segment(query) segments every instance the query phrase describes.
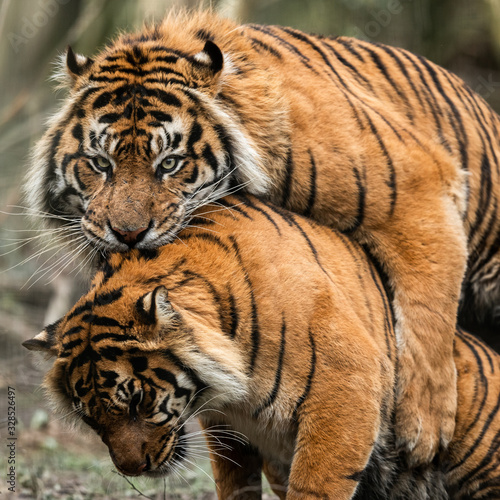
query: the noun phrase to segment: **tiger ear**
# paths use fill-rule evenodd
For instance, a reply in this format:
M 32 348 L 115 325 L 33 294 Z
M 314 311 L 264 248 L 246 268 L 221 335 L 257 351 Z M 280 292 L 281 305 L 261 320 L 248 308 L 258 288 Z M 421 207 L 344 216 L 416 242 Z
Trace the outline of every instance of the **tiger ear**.
M 168 291 L 165 286 L 162 285 L 157 287 L 152 291 L 144 295 L 138 302 L 138 309 L 145 321 L 149 324 L 156 324 L 162 319 L 169 317 L 174 313 L 173 307 L 168 299 Z
M 212 76 L 218 73 L 222 70 L 224 61 L 222 52 L 219 47 L 215 43 L 210 40 L 207 40 L 204 47 L 201 52 L 194 55 L 194 62 L 198 69 L 202 69 L 211 73 Z
M 86 71 L 94 61 L 90 58 L 79 54 L 75 54 L 70 46 L 68 46 L 66 54 L 66 71 L 73 81 L 74 81 Z
M 44 352 L 50 356 L 57 356 L 58 354 L 56 335 L 57 329 L 63 318 L 61 318 L 55 322 L 45 327 L 45 329 L 33 338 L 26 341 L 21 344 L 29 350 L 35 351 L 39 351 Z
M 48 328 L 47 328 L 33 338 L 26 341 L 21 344 L 29 350 L 34 351 L 40 351 L 45 353 L 51 356 L 57 356 L 58 353 L 54 341 L 54 337 L 49 334 Z

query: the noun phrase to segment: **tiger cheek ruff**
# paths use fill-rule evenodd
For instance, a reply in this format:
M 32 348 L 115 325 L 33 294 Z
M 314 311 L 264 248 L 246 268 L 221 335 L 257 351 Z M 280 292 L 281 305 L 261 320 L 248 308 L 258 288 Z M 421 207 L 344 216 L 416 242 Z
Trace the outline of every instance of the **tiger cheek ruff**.
M 323 498 L 336 499 L 441 500 L 500 496 L 498 454 L 500 375 L 499 356 L 475 338 L 458 330 L 453 351 L 457 368 L 458 409 L 455 435 L 448 447 L 431 464 L 413 469 L 398 455 L 393 416 L 395 405 L 397 342 L 390 305 L 381 278 L 363 249 L 340 233 L 253 198 L 240 196 L 222 200 L 231 210 L 210 204 L 196 211 L 197 226 L 181 231 L 178 240 L 154 253 L 139 250 L 111 255 L 94 279 L 91 290 L 63 318 L 23 345 L 55 356 L 55 362 L 45 379 L 45 387 L 57 410 L 91 426 L 102 438 L 118 471 L 129 476 L 161 476 L 176 471 L 197 452 L 201 437 L 199 431 L 188 431 L 189 422 L 199 417 L 211 454 L 219 499 L 240 498 L 264 471 L 279 498 Z
M 464 309 L 490 320 L 500 300 L 499 247 L 500 222 L 496 209 L 499 193 L 498 116 L 456 76 L 431 63 L 404 50 L 342 37 L 331 38 L 309 35 L 290 28 L 254 25 L 240 26 L 207 12 L 170 14 L 163 23 L 135 34 L 123 35 L 91 59 L 68 51 L 60 75 L 69 88 L 68 97 L 36 148 L 26 187 L 29 205 L 67 222 L 68 217 L 80 224 L 82 233 L 96 248 L 107 251 L 150 250 L 173 241 L 198 208 L 238 189 L 342 231 L 365 246 L 385 271 L 392 292 L 399 360 L 396 418 L 397 444 L 409 454 L 413 464 L 428 464 L 440 448 L 446 448 L 454 433 L 457 399 L 453 346 L 457 314 L 462 288 Z

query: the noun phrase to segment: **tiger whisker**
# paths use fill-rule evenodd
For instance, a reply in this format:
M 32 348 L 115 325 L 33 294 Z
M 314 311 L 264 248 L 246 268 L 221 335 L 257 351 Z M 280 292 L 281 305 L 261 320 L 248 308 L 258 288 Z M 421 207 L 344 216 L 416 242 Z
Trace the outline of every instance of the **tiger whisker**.
M 66 239 L 74 236 L 69 234 L 66 238 L 66 236 L 54 241 L 54 240 L 47 242 L 44 247 L 33 254 L 27 257 L 20 262 L 15 264 L 7 269 L 0 271 L 3 273 L 11 270 L 19 266 L 22 266 L 30 261 L 38 258 L 45 253 L 57 250 L 56 255 L 61 249 L 61 243 Z M 82 236 L 74 241 L 82 240 L 86 237 Z M 51 259 L 47 259 L 46 262 Z
M 63 265 L 62 269 L 60 271 L 57 275 L 58 277 L 64 269 L 78 258 L 78 256 L 82 254 L 88 246 L 90 246 L 89 242 L 85 240 L 77 246 L 73 253 L 68 254 L 66 253 L 60 257 L 52 264 L 47 268 L 42 267 L 50 260 L 50 258 L 45 261 L 32 275 L 21 288 L 24 288 L 37 274 L 41 274 L 38 278 L 29 285 L 28 289 L 35 285 L 38 281 L 48 274 L 51 270 L 58 266 Z
M 197 218 L 210 221 L 211 222 L 220 226 L 225 227 L 225 225 L 220 222 L 204 216 L 205 214 L 206 213 L 202 214 L 204 215 L 196 214 L 196 218 Z M 188 225 L 187 227 L 189 227 Z
M 174 428 L 177 424 L 177 423 L 184 413 L 189 407 L 191 403 L 197 396 L 200 393 L 207 389 L 208 388 L 207 386 L 201 388 L 193 394 L 182 411 L 177 418 L 174 424 Z
M 66 238 L 64 238 L 56 243 L 58 245 L 47 245 L 41 250 L 35 254 L 32 258 L 37 258 L 48 251 L 58 248 L 59 244 Z M 81 241 L 76 249 L 77 250 L 82 246 L 86 244 L 86 239 L 82 235 L 82 237 L 76 239 L 76 241 Z M 50 257 L 32 274 L 35 275 L 44 270 L 43 267 L 50 259 Z M 62 257 L 61 256 L 54 265 L 57 265 L 60 260 L 64 258 L 64 255 L 69 255 L 65 253 Z M 60 250 L 60 248 L 56 253 L 56 256 Z
M 229 439 L 239 442 L 243 444 L 248 444 L 248 438 L 243 434 L 239 432 L 232 429 L 214 429 L 213 427 L 209 427 L 200 431 L 195 431 L 186 435 L 192 437 L 197 435 L 201 436 L 210 437 L 217 439 L 219 437 L 214 433 L 219 433 L 220 436 Z
M 212 213 L 217 213 L 226 210 L 230 211 L 233 216 L 234 216 L 233 212 L 230 208 L 236 207 L 240 205 L 243 205 L 243 202 L 238 203 L 233 205 L 230 207 L 225 206 L 215 201 L 212 201 L 209 203 L 218 206 L 222 207 L 221 208 L 207 212 L 203 212 L 203 215 L 211 214 Z M 196 216 L 199 217 L 199 215 Z
M 195 225 L 187 224 L 187 225 L 183 227 L 188 228 L 196 228 L 206 230 L 210 232 L 212 232 L 216 234 L 220 234 L 220 232 L 209 228 Z
M 225 396 L 228 393 L 221 393 L 223 394 L 218 394 L 214 396 L 202 404 L 194 413 L 189 416 L 181 426 L 177 428 L 177 423 L 179 420 L 179 416 L 177 419 L 175 423 L 174 424 L 174 428 L 178 431 L 180 431 L 185 424 L 192 419 L 196 418 L 196 417 L 199 413 L 199 412 L 202 408 L 213 400 L 219 397 Z M 219 412 L 222 413 L 224 416 L 224 412 Z
M 0 211 L 0 213 L 6 215 L 35 217 L 35 216 L 43 218 L 61 220 L 69 222 L 74 222 L 80 220 L 76 217 L 70 218 L 72 217 L 61 216 L 54 214 L 27 207 L 16 205 L 8 205 L 7 208 L 19 208 L 17 209 L 27 210 L 27 213 L 16 213 L 6 212 Z
M 85 250 L 89 247 L 91 247 L 90 244 L 86 244 L 76 255 L 70 254 L 70 257 L 65 265 L 57 272 L 52 275 L 50 279 L 46 284 L 50 284 L 52 282 L 70 265 L 76 260 L 78 256 L 85 252 Z M 89 257 L 86 258 L 84 262 L 85 262 L 85 264 Z M 91 251 L 90 256 L 92 256 L 92 252 Z
M 216 485 L 215 480 L 205 471 L 199 466 L 185 457 L 184 458 L 183 460 L 190 464 L 198 469 L 204 474 Z
M 201 434 L 205 434 L 205 437 L 210 437 L 219 441 L 219 437 L 227 439 L 232 440 L 241 444 L 248 444 L 248 438 L 243 434 L 236 431 L 230 430 L 225 431 L 221 430 L 214 431 L 209 428 L 198 432 Z M 218 432 L 220 436 L 218 436 L 213 432 Z M 196 434 L 192 434 L 193 436 Z

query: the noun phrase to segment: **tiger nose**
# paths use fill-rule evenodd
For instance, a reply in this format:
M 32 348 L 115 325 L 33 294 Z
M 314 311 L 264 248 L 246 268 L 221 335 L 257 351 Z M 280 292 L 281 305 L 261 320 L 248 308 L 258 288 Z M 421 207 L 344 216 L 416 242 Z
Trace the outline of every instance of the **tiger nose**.
M 131 248 L 137 243 L 143 239 L 149 227 L 141 227 L 137 229 L 129 231 L 120 229 L 115 227 L 110 227 L 119 241 L 125 243 Z
M 139 463 L 133 460 L 119 459 L 110 449 L 110 455 L 114 464 L 119 471 L 124 474 L 128 476 L 137 476 L 141 475 L 144 471 L 148 469 L 149 455 L 146 456 L 146 461 Z

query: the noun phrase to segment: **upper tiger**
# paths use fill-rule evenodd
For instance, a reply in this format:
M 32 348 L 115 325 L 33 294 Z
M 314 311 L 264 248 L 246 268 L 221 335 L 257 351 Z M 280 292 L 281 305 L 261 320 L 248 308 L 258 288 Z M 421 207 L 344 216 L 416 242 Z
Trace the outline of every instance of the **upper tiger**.
M 150 249 L 172 241 L 197 207 L 238 188 L 259 195 L 281 206 L 352 234 L 382 264 L 392 288 L 400 360 L 396 428 L 400 443 L 412 452 L 415 462 L 429 461 L 441 445 L 446 447 L 454 431 L 456 403 L 456 377 L 452 354 L 460 291 L 481 316 L 490 315 L 500 301 L 500 219 L 497 215 L 499 163 L 498 116 L 456 76 L 407 51 L 341 37 L 332 39 L 304 34 L 294 29 L 253 25 L 241 26 L 206 12 L 170 15 L 161 25 L 118 38 L 92 59 L 67 51 L 66 70 L 71 87 L 64 105 L 37 146 L 26 189 L 33 208 L 79 222 L 86 237 L 100 250 Z

